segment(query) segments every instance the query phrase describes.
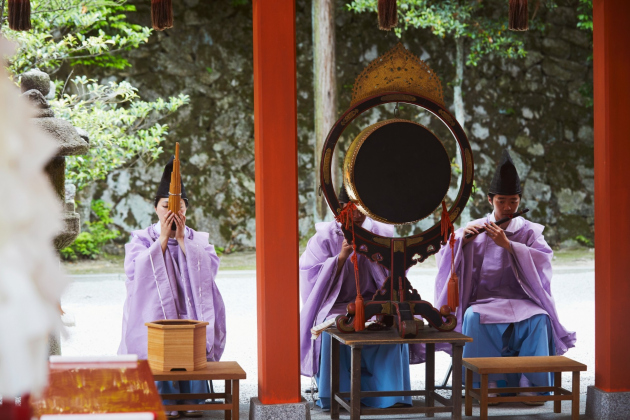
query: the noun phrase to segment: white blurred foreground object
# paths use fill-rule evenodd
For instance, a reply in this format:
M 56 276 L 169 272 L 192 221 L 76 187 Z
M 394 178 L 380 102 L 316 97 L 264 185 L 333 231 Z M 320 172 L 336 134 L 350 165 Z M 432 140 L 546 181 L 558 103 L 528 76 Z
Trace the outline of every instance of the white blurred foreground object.
M 112 413 L 110 414 L 72 414 L 50 415 L 45 415 L 41 416 L 40 420 L 155 420 L 156 417 L 154 413 Z
M 333 318 L 326 321 L 311 328 L 312 340 L 316 340 L 323 331 L 328 328 L 334 324 L 335 324 L 335 318 Z
M 61 206 L 44 171 L 45 166 L 55 154 L 57 147 L 56 143 L 44 133 L 33 127 L 28 120 L 34 113 L 6 74 L 2 58 L 10 53 L 10 44 L 0 36 L 0 195 L 5 201 L 0 208 L 0 395 L 7 399 L 29 393 L 38 394 L 47 383 L 48 342 L 49 334 L 61 326 L 58 304 L 66 282 L 59 269 L 58 259 L 53 248 L 53 238 L 61 229 Z
M 133 362 L 138 362 L 138 356 L 134 354 L 130 354 L 128 355 L 106 356 L 58 356 L 54 355 L 49 358 L 51 364 L 57 364 L 70 363 L 74 364 L 87 363 L 100 363 Z

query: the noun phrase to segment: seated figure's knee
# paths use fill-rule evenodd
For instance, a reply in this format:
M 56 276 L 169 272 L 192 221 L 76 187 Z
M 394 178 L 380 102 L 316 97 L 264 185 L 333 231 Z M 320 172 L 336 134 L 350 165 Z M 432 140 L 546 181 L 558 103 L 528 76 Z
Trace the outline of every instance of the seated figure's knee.
M 466 311 L 463 318 L 462 331 L 465 335 L 470 335 L 466 333 L 469 332 L 473 329 L 480 324 L 480 318 L 479 314 L 473 311 L 472 307 L 468 307 Z
M 480 318 L 478 313 L 474 312 L 472 307 L 468 307 L 464 314 L 463 321 L 464 324 L 471 323 L 476 323 L 476 324 L 480 323 Z
M 549 317 L 547 314 L 539 314 L 532 316 L 530 319 L 530 325 L 535 328 L 542 328 L 546 329 L 550 328 L 550 324 Z

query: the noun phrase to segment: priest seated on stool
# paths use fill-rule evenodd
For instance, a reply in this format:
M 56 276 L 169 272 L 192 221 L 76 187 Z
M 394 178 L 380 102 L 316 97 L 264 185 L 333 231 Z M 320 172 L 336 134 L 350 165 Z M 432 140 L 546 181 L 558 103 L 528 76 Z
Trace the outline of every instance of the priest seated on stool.
M 338 315 L 345 315 L 347 305 L 356 300 L 356 289 L 354 266 L 350 259 L 353 249 L 344 237 L 339 221 L 316 223 L 316 233 L 309 241 L 299 261 L 300 275 L 300 289 L 303 307 L 300 315 L 301 365 L 301 375 L 315 378 L 319 391 L 318 405 L 325 410 L 330 410 L 331 338 L 327 333 L 319 334 L 328 321 L 330 325 Z M 363 347 L 361 359 L 361 391 L 410 391 L 410 347 L 406 344 L 394 345 L 376 345 Z M 388 270 L 359 254 L 358 259 L 360 286 L 364 300 L 369 301 L 388 278 Z M 353 217 L 355 223 L 376 234 L 387 237 L 393 236 L 393 227 L 373 220 L 355 209 Z M 340 392 L 350 392 L 351 351 L 348 346 L 340 344 Z M 367 397 L 360 400 L 364 405 L 377 408 L 386 408 L 399 403 L 411 405 L 411 397 L 393 396 L 389 397 Z M 338 198 L 343 207 L 350 201 L 343 185 Z M 412 351 L 412 363 L 420 363 L 420 357 Z M 311 329 L 320 326 L 311 333 Z M 417 346 L 410 346 L 415 350 Z
M 174 213 L 168 209 L 169 187 L 173 165 L 173 157 L 166 166 L 154 201 L 155 211 L 159 220 L 145 229 L 132 232 L 130 241 L 125 248 L 125 263 L 127 296 L 123 314 L 122 337 L 118 354 L 136 354 L 143 359 L 147 359 L 147 322 L 164 319 L 189 319 L 210 322 L 206 329 L 206 343 L 207 361 L 219 361 L 224 350 L 226 335 L 225 310 L 223 300 L 215 282 L 219 264 L 219 259 L 212 245 L 208 243 L 209 233 L 196 231 L 186 226 L 186 213 L 189 203 L 181 180 L 181 211 Z M 191 393 L 210 393 L 207 381 L 157 381 L 158 392 L 164 394 Z M 190 411 L 182 413 L 189 417 L 201 417 L 201 411 Z M 167 411 L 167 418 L 179 418 L 178 411 Z M 205 401 L 191 401 L 186 404 L 197 404 Z M 169 404 L 174 402 L 166 400 L 165 405 Z M 172 230 L 173 223 L 177 229 Z
M 505 150 L 489 189 L 488 200 L 494 211 L 482 219 L 475 220 L 455 232 L 455 269 L 460 281 L 456 331 L 472 337 L 474 341 L 465 345 L 463 352 L 463 358 L 486 357 L 537 356 L 561 355 L 576 344 L 575 333 L 566 330 L 560 322 L 550 288 L 553 252 L 545 240 L 543 234 L 544 226 L 529 221 L 521 217 L 515 217 L 500 225 L 494 222 L 516 213 L 521 200 L 522 192 L 520 179 L 509 153 Z M 547 387 L 553 384 L 552 373 L 526 373 L 522 374 L 489 374 L 489 389 L 499 386 L 518 387 Z M 438 308 L 447 303 L 447 287 L 451 266 L 451 247 L 443 247 L 437 255 L 438 271 L 435 290 L 435 303 Z M 468 234 L 476 235 L 469 238 L 463 238 Z M 475 374 L 475 381 L 479 382 L 479 376 Z M 479 233 L 483 227 L 487 231 Z

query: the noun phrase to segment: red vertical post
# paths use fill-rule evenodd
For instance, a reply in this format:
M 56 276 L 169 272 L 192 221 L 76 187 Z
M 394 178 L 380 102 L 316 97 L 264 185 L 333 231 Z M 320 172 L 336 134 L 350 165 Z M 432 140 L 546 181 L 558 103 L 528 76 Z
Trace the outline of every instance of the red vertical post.
M 607 392 L 630 392 L 630 358 L 627 353 L 630 348 L 630 318 L 628 311 L 630 304 L 630 229 L 630 186 L 628 169 L 630 160 L 630 132 L 628 122 L 630 118 L 630 50 L 630 0 L 593 0 L 594 54 L 594 113 L 595 215 L 595 306 L 596 310 L 595 351 L 595 387 Z
M 299 331 L 298 223 L 297 170 L 297 103 L 296 78 L 295 0 L 253 0 L 255 148 L 257 279 L 258 367 L 259 400 L 264 404 L 297 403 L 301 401 L 300 384 Z

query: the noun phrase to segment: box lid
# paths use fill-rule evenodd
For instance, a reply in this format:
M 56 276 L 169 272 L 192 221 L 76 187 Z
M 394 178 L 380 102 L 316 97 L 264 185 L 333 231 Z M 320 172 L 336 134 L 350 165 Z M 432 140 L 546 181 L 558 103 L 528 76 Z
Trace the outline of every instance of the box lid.
M 165 329 L 191 329 L 204 327 L 210 324 L 204 321 L 191 320 L 183 319 L 167 319 L 165 320 L 159 320 L 145 323 L 146 326 L 150 328 Z

